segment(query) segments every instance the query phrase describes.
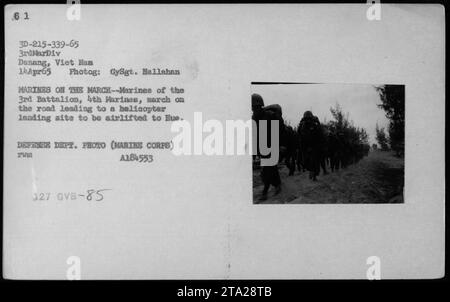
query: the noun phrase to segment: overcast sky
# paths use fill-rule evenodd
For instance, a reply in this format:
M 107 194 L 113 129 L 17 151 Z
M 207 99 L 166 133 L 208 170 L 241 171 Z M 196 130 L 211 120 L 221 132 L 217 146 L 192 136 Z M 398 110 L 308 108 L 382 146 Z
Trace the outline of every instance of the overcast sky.
M 333 120 L 329 109 L 339 103 L 344 113 L 349 113 L 349 119 L 353 121 L 355 126 L 365 128 L 369 136 L 369 141 L 371 144 L 376 143 L 375 134 L 376 122 L 381 127 L 387 127 L 388 121 L 384 111 L 376 106 L 381 103 L 379 95 L 373 85 L 361 84 L 279 84 L 275 85 L 252 85 L 252 93 L 257 93 L 261 95 L 264 100 L 265 105 L 278 104 L 282 107 L 284 119 L 289 122 L 292 127 L 296 126 L 299 122 L 305 110 L 310 110 L 319 118 L 321 122 Z

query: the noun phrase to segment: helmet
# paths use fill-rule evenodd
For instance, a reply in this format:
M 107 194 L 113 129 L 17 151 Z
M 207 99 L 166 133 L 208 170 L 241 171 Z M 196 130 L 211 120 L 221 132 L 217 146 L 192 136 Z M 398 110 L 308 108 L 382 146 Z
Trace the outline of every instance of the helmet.
M 312 112 L 310 111 L 305 111 L 303 117 L 306 118 L 312 118 L 313 116 Z
M 252 107 L 262 107 L 264 106 L 264 102 L 262 97 L 258 94 L 252 94 Z

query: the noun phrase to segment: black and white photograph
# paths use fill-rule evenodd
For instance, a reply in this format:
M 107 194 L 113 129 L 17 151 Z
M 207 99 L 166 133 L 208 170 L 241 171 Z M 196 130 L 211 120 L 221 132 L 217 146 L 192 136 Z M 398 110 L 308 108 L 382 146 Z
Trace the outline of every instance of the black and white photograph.
M 404 85 L 330 84 L 259 83 L 252 85 L 252 118 L 258 125 L 261 120 L 279 121 L 279 159 L 276 165 L 261 165 L 261 151 L 253 156 L 253 195 L 255 204 L 350 203 L 403 203 L 404 175 L 404 167 L 405 89 Z M 272 141 L 268 130 L 268 142 Z M 263 134 L 258 132 L 258 138 Z

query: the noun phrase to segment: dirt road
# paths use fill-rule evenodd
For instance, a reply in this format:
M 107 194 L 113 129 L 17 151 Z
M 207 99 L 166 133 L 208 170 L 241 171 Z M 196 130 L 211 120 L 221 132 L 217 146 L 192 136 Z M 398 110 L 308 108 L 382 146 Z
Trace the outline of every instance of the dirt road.
M 288 170 L 285 165 L 280 165 L 279 170 L 282 182 L 282 191 L 276 196 L 273 187 L 269 190 L 268 199 L 264 201 L 258 201 L 263 188 L 259 169 L 253 170 L 253 196 L 255 203 L 264 204 L 286 204 L 341 203 L 403 203 L 404 165 L 404 159 L 395 157 L 391 152 L 373 151 L 359 162 L 339 171 L 323 175 L 322 170 L 316 182 L 311 181 L 308 177 L 308 172 L 302 172 L 296 171 L 293 176 L 288 176 Z

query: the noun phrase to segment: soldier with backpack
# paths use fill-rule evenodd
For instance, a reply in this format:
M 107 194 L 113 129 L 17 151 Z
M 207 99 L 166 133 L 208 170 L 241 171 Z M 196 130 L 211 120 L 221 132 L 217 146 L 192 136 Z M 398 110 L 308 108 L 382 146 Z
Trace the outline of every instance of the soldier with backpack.
M 298 133 L 300 137 L 301 145 L 301 149 L 304 165 L 309 172 L 309 178 L 316 182 L 317 178 L 320 171 L 320 167 L 323 159 L 324 139 L 321 125 L 318 118 L 313 115 L 311 111 L 306 111 L 303 116 L 300 122 L 298 129 Z
M 278 121 L 279 133 L 279 140 L 278 145 L 280 155 L 282 156 L 286 149 L 285 136 L 285 127 L 282 115 L 282 110 L 280 106 L 276 104 L 264 107 L 264 102 L 261 96 L 257 94 L 252 94 L 252 109 L 253 113 L 252 118 L 256 123 L 257 129 L 256 128 L 257 142 L 257 155 L 263 158 L 268 158 L 272 155 L 262 155 L 259 148 L 259 141 L 262 135 L 266 135 L 267 140 L 267 145 L 271 147 L 272 149 L 278 147 L 276 146 L 272 146 L 271 127 L 271 121 Z M 277 164 L 268 166 L 262 166 L 262 170 L 261 175 L 264 186 L 263 191 L 259 200 L 263 201 L 267 199 L 268 191 L 271 185 L 275 187 L 275 195 L 281 192 L 281 181 Z M 267 133 L 261 133 L 260 128 L 260 121 L 266 121 L 267 125 Z

